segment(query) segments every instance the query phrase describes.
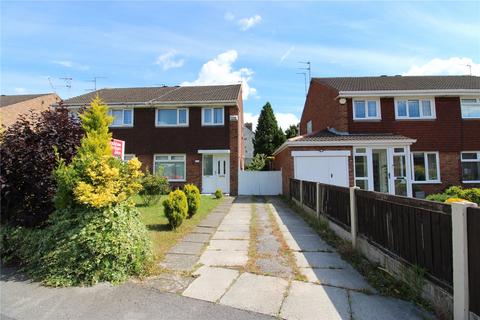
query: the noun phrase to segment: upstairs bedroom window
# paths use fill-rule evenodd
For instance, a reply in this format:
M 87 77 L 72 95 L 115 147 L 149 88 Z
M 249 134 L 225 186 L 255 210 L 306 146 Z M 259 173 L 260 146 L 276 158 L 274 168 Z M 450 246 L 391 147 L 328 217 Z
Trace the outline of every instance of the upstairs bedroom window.
M 224 125 L 224 109 L 223 107 L 221 108 L 202 108 L 202 125 L 207 126 L 217 126 Z
M 188 126 L 188 108 L 181 108 L 163 109 L 156 109 L 156 127 L 183 126 Z
M 471 152 L 462 152 L 461 155 L 462 180 L 465 183 L 480 183 L 480 151 L 473 151 Z
M 404 99 L 400 98 L 395 100 L 395 113 L 396 119 L 435 119 L 435 107 L 433 99 Z
M 111 127 L 133 127 L 133 109 L 109 109 L 109 115 L 113 116 L 113 121 L 111 125 Z
M 380 109 L 380 101 L 377 99 L 371 99 L 359 100 L 355 99 L 353 102 L 353 120 L 381 120 Z
M 461 106 L 462 118 L 465 119 L 480 119 L 480 97 L 476 98 L 461 98 Z

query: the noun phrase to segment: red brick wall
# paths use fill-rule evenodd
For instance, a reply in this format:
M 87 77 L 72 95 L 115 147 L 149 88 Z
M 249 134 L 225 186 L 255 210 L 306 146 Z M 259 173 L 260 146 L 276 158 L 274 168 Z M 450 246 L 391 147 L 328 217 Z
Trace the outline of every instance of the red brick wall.
M 329 126 L 341 131 L 346 131 L 348 127 L 347 114 L 347 105 L 341 105 L 336 98 L 338 95 L 338 91 L 331 88 L 312 79 L 306 100 L 300 123 L 300 134 L 307 134 L 306 126 L 308 121 L 312 120 L 312 128 L 313 132 L 326 129 Z
M 242 149 L 239 149 L 240 145 L 241 145 L 240 140 L 242 137 L 242 133 L 243 131 L 240 127 L 240 115 L 238 121 L 231 121 L 229 125 L 230 153 L 230 195 L 238 195 L 238 174 L 239 166 L 241 161 L 240 158 L 242 154 Z M 239 110 L 236 108 L 229 108 L 229 115 L 239 115 Z
M 333 150 L 347 150 L 351 152 L 351 157 L 350 155 L 348 160 L 349 172 L 349 182 L 350 186 L 354 186 L 353 161 L 352 152 L 353 148 L 344 146 L 340 147 L 313 147 L 290 147 L 286 148 L 276 155 L 274 161 L 274 170 L 282 170 L 282 191 L 284 195 L 289 195 L 289 187 L 290 179 L 294 177 L 294 161 L 291 155 L 291 151 L 310 151 Z

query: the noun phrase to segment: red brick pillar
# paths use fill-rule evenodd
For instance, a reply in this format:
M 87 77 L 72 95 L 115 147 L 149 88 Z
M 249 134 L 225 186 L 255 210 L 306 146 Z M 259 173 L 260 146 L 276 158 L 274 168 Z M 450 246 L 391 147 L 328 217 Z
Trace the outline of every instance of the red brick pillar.
M 236 107 L 229 107 L 229 135 L 230 157 L 230 194 L 235 196 L 238 195 L 238 172 L 240 163 L 239 142 L 241 137 L 241 132 L 239 128 L 240 122 L 238 108 Z

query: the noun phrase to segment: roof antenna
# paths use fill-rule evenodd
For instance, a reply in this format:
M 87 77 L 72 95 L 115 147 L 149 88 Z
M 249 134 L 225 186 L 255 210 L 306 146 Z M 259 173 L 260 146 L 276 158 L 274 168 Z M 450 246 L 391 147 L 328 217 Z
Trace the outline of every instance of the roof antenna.
M 307 67 L 297 68 L 303 70 L 307 70 L 308 72 L 308 79 L 310 83 L 311 79 L 311 62 L 309 61 L 300 61 L 297 63 L 305 65 Z
M 297 74 L 303 74 L 304 78 L 305 94 L 306 96 L 307 94 L 307 76 L 306 72 L 297 72 Z
M 469 75 L 472 76 L 472 65 L 470 64 L 465 65 L 469 68 Z
M 50 77 L 49 75 L 48 78 L 47 78 L 52 89 L 55 94 L 57 94 L 55 86 L 54 86 Z
M 94 76 L 92 80 L 86 80 L 89 82 L 93 82 L 94 86 L 94 88 L 92 89 L 86 89 L 86 91 L 97 91 L 97 79 L 106 79 L 106 77 L 102 76 Z
M 59 78 L 65 81 L 65 86 L 68 90 L 69 94 L 69 97 L 71 97 L 71 91 L 73 78 L 71 77 L 61 77 L 63 78 Z

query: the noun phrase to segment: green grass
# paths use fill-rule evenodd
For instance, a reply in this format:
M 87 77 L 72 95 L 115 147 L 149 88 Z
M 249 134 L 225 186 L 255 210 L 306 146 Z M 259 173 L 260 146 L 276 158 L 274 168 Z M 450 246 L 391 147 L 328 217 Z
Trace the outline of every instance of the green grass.
M 162 261 L 165 255 L 171 247 L 175 245 L 181 238 L 188 233 L 206 216 L 223 200 L 221 199 L 215 199 L 211 196 L 201 195 L 201 203 L 197 212 L 192 218 L 186 219 L 180 227 L 173 231 L 168 224 L 168 221 L 164 214 L 162 202 L 167 196 L 163 196 L 158 203 L 150 206 L 144 206 L 139 196 L 135 200 L 137 207 L 141 214 L 141 220 L 146 226 L 153 244 L 154 253 L 157 262 Z

